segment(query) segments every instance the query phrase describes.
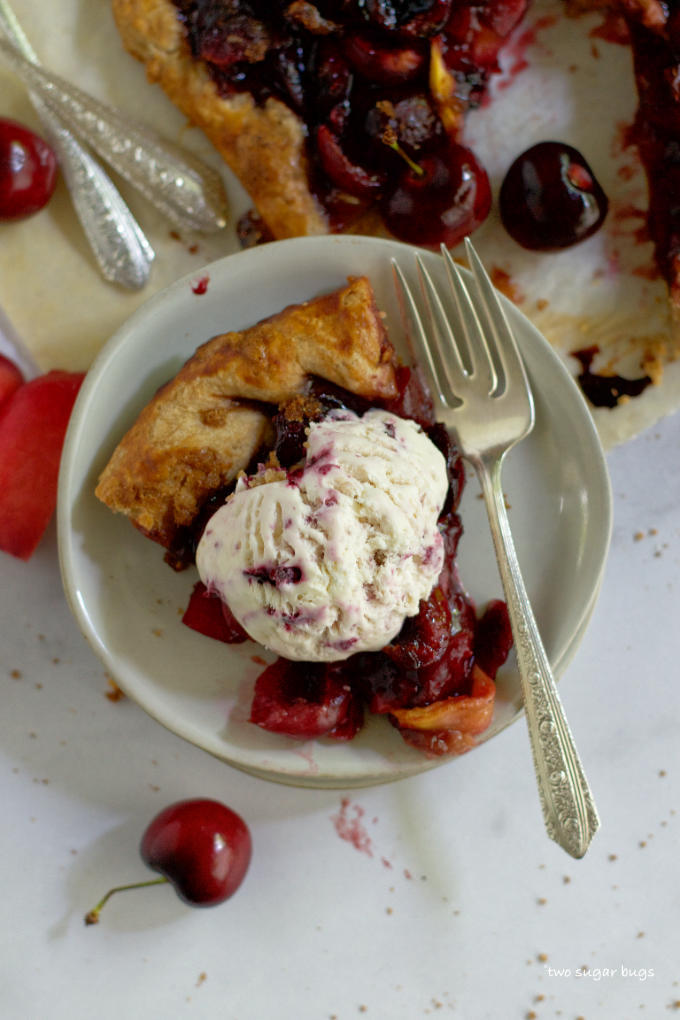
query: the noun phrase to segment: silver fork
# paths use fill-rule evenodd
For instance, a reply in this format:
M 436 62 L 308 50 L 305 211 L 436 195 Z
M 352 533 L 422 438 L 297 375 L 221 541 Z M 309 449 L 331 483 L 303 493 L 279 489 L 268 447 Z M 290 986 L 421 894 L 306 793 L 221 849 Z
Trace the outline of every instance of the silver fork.
M 583 857 L 599 824 L 598 814 L 563 709 L 523 581 L 511 533 L 501 485 L 501 471 L 504 455 L 530 432 L 534 424 L 533 400 L 523 361 L 498 296 L 471 242 L 466 238 L 466 251 L 472 272 L 469 284 L 443 245 L 442 251 L 453 301 L 446 307 L 421 257 L 416 255 L 424 312 L 424 317 L 397 261 L 392 259 L 397 294 L 407 333 L 430 380 L 438 418 L 454 430 L 462 455 L 473 465 L 481 483 L 513 633 L 526 714 L 543 814 L 548 835 L 573 857 Z

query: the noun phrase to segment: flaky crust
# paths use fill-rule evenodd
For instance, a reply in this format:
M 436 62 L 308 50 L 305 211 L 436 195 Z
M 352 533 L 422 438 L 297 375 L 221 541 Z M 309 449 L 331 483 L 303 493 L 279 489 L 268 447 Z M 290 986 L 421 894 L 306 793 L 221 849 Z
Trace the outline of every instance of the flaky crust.
M 221 98 L 203 63 L 193 58 L 172 0 L 112 0 L 113 14 L 126 49 L 145 65 L 148 79 L 160 85 L 173 103 L 198 127 L 205 133 L 227 164 L 240 180 L 276 239 L 329 232 L 325 214 L 309 190 L 305 149 L 305 129 L 301 120 L 282 102 L 271 97 L 259 108 L 246 92 Z
M 126 514 L 139 529 L 168 548 L 180 529 L 191 524 L 207 497 L 231 482 L 250 462 L 261 446 L 270 440 L 270 405 L 276 405 L 302 392 L 310 375 L 319 376 L 369 400 L 388 399 L 396 395 L 395 360 L 369 281 L 361 276 L 339 290 L 287 309 L 243 331 L 220 334 L 202 345 L 172 380 L 159 390 L 118 445 L 99 480 L 95 495 L 113 510 Z

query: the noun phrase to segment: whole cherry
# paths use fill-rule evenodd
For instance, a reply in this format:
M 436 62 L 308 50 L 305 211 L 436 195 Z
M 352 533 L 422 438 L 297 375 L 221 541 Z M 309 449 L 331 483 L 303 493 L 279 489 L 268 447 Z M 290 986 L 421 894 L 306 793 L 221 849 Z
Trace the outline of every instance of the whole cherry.
M 602 225 L 608 209 L 608 200 L 589 165 L 577 149 L 563 142 L 545 141 L 533 146 L 518 156 L 509 169 L 502 184 L 499 196 L 500 215 L 506 230 L 517 243 L 530 250 L 554 251 L 571 246 L 592 235 Z
M 57 174 L 57 160 L 52 148 L 40 137 L 26 127 L 13 120 L 0 118 L 0 220 L 18 220 L 36 213 L 48 203 L 55 189 Z
M 142 881 L 112 888 L 84 918 L 87 925 L 98 923 L 100 911 L 115 892 L 167 882 L 172 884 L 178 896 L 187 904 L 199 907 L 214 906 L 230 898 L 240 886 L 249 867 L 252 845 L 249 829 L 241 817 L 230 808 L 213 799 L 199 798 L 179 801 L 165 808 L 148 825 L 141 840 L 140 853 L 147 866 L 161 874 L 161 878 Z
M 488 214 L 491 204 L 491 190 L 486 172 L 470 150 L 461 145 L 451 142 L 440 150 L 426 154 L 418 164 L 409 161 L 396 185 L 385 197 L 382 203 L 382 210 L 386 225 L 394 236 L 409 243 L 427 246 L 437 246 L 443 243 L 448 247 L 454 247 L 482 223 Z

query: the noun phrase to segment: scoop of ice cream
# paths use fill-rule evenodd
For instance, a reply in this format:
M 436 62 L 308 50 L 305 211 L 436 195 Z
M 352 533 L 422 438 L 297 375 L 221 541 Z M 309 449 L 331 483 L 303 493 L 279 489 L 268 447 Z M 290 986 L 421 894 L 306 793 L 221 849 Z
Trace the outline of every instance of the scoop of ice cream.
M 202 582 L 226 602 L 234 616 L 253 639 L 288 659 L 315 661 L 341 660 L 359 651 L 379 650 L 398 634 L 406 617 L 417 614 L 420 600 L 429 596 L 444 563 L 443 542 L 436 523 L 449 487 L 444 457 L 415 422 L 375 408 L 361 417 L 339 410 L 310 425 L 304 466 L 287 474 L 266 472 L 240 479 L 231 498 L 212 516 L 197 549 L 196 561 Z

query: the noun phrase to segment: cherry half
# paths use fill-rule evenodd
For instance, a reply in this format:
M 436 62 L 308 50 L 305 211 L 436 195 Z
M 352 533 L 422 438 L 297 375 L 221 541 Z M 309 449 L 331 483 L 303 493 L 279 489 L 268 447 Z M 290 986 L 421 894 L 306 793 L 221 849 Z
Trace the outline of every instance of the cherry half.
M 491 193 L 487 173 L 469 149 L 456 143 L 449 143 L 444 149 L 422 156 L 418 166 L 408 165 L 402 173 L 396 186 L 383 200 L 382 211 L 388 230 L 401 240 L 418 245 L 453 247 L 474 231 L 485 220 L 491 205 Z
M 242 818 L 230 808 L 215 800 L 200 798 L 179 801 L 167 807 L 153 819 L 144 832 L 140 847 L 141 857 L 148 867 L 160 873 L 160 878 L 137 882 L 111 889 L 85 917 L 85 924 L 97 924 L 101 910 L 113 893 L 129 889 L 170 882 L 181 900 L 190 905 L 204 907 L 217 905 L 231 897 L 241 885 L 249 866 L 252 849 L 250 832 Z
M 547 141 L 534 145 L 519 156 L 510 167 L 502 184 L 499 197 L 500 215 L 506 230 L 517 243 L 530 250 L 554 251 L 569 247 L 592 235 L 604 221 L 608 208 L 608 200 L 587 162 L 577 149 L 563 142 Z
M 0 118 L 0 220 L 10 221 L 25 218 L 42 209 L 50 199 L 56 186 L 57 170 L 57 160 L 52 148 L 40 137 L 24 126 L 10 119 Z

